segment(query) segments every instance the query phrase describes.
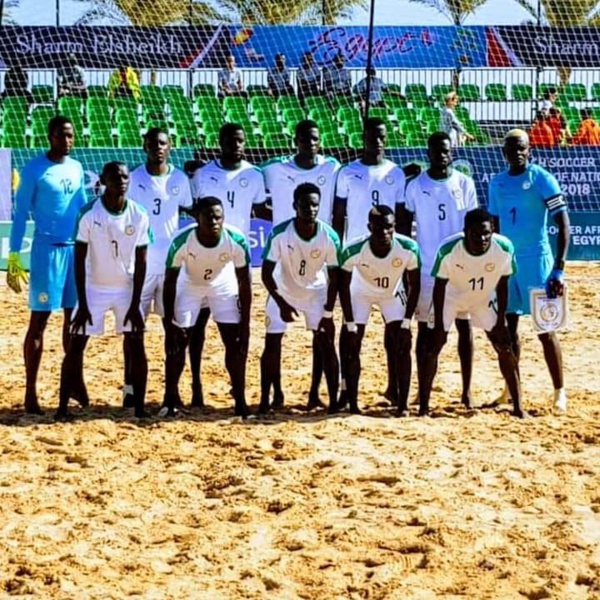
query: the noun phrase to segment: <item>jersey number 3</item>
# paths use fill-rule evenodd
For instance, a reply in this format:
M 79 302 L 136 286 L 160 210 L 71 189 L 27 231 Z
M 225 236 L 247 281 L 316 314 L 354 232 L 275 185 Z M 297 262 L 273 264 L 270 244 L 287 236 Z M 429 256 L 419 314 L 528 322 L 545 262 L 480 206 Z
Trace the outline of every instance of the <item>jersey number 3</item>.
M 152 209 L 152 214 L 156 215 L 160 215 L 161 210 L 161 206 L 162 202 L 160 198 L 156 198 L 155 200 L 154 198 L 154 204 L 155 206 L 153 210 Z

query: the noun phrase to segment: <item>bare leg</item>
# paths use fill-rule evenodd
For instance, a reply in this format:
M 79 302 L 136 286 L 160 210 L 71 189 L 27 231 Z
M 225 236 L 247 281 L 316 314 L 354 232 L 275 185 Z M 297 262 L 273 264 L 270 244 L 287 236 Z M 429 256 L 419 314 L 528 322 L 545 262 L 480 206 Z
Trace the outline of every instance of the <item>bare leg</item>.
M 461 402 L 468 408 L 472 406 L 471 389 L 471 384 L 474 352 L 472 328 L 469 319 L 455 319 L 458 336 L 458 352 L 461 366 L 462 388 L 462 393 Z
M 329 404 L 330 410 L 336 406 L 339 384 L 339 362 L 335 347 L 334 334 L 330 335 L 320 331 L 315 333 L 315 336 L 321 349 L 323 360 L 323 369 L 326 377 L 329 399 Z
M 360 413 L 357 401 L 361 368 L 360 353 L 365 330 L 365 325 L 357 325 L 357 331 L 356 335 L 346 333 L 344 348 L 345 354 L 344 359 L 345 365 L 344 369 L 346 378 L 347 389 L 342 403 L 342 397 L 337 406 L 330 406 L 330 413 L 336 412 L 343 409 L 347 402 L 350 407 L 350 412 L 356 414 Z
M 438 356 L 447 340 L 447 332 L 444 336 L 441 345 L 435 346 L 431 341 L 431 331 L 429 331 L 424 353 L 423 368 L 423 372 L 419 379 L 419 416 L 426 416 L 429 412 L 429 404 L 432 385 L 438 368 Z
M 239 326 L 236 324 L 229 324 L 217 323 L 220 334 L 225 347 L 225 362 L 226 368 L 230 376 L 235 404 L 235 415 L 245 418 L 248 416 L 249 412 L 245 396 L 245 385 L 247 353 L 240 351 L 239 338 Z
M 423 378 L 427 370 L 427 361 L 433 358 L 427 356 L 427 348 L 429 329 L 426 322 L 418 322 L 418 329 L 415 352 L 416 356 L 418 385 L 419 391 L 425 387 L 426 383 Z M 436 356 L 434 367 L 436 373 L 437 371 L 437 357 Z
M 311 384 L 307 406 L 308 411 L 314 408 L 322 408 L 324 405 L 319 396 L 319 388 L 323 373 L 323 361 L 318 343 L 314 337 L 313 338 L 312 350 L 313 348 L 312 367 Z
M 185 365 L 186 350 L 189 340 L 190 334 L 190 330 L 182 329 L 177 328 L 172 339 L 169 333 L 169 341 L 165 340 L 166 357 L 165 362 L 165 392 L 163 404 L 168 410 L 166 415 L 173 416 L 175 413 L 175 409 L 180 399 L 178 387 L 179 381 Z
M 203 308 L 200 312 L 196 323 L 191 332 L 189 343 L 190 368 L 192 377 L 192 398 L 191 405 L 197 407 L 204 407 L 203 393 L 200 374 L 201 370 L 201 360 L 205 337 L 205 331 L 207 323 L 211 313 L 209 308 Z
M 134 359 L 132 360 L 131 369 L 132 382 L 134 393 L 134 398 L 135 416 L 139 418 L 143 418 L 147 416 L 145 409 L 145 399 L 148 371 L 148 366 L 144 342 L 144 335 L 141 331 L 140 333 L 124 333 L 125 340 L 129 347 L 128 349 Z
M 520 381 L 516 357 L 511 346 L 510 340 L 503 341 L 501 340 L 496 340 L 490 332 L 486 332 L 496 351 L 498 356 L 499 366 L 506 383 L 513 402 L 513 415 L 523 418 L 527 414 L 522 410 L 521 401 L 521 394 Z
M 37 379 L 43 351 L 44 333 L 50 315 L 50 311 L 32 311 L 30 315 L 30 320 L 28 330 L 24 342 L 24 359 L 26 371 L 26 390 L 24 402 L 25 411 L 30 414 L 42 414 L 37 395 Z
M 84 352 L 90 336 L 71 335 L 67 351 L 64 357 L 61 369 L 59 400 L 59 405 L 54 417 L 58 420 L 66 419 L 68 415 L 68 402 L 71 397 L 72 381 L 83 381 L 83 360 Z
M 265 344 L 261 360 L 261 396 L 259 408 L 259 413 L 266 414 L 270 408 L 270 391 L 272 386 L 276 394 L 277 386 L 281 394 L 281 347 L 283 334 L 271 334 L 267 333 L 265 337 Z
M 389 331 L 387 326 L 384 331 L 384 346 L 386 351 L 387 365 L 387 386 L 383 396 L 390 401 L 394 406 L 394 390 L 397 378 L 396 367 L 393 357 L 393 340 L 389 340 Z
M 556 335 L 554 332 L 539 335 L 540 342 L 542 343 L 544 355 L 552 380 L 555 391 L 564 387 L 563 375 L 562 354 L 560 344 Z

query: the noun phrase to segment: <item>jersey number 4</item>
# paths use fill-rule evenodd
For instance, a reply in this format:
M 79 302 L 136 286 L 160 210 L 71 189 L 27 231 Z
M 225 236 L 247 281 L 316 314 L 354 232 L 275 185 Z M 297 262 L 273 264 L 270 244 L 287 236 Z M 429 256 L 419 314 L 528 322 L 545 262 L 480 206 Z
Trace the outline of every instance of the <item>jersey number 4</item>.
M 232 209 L 234 207 L 235 193 L 234 191 L 227 191 L 227 201 L 230 205 Z

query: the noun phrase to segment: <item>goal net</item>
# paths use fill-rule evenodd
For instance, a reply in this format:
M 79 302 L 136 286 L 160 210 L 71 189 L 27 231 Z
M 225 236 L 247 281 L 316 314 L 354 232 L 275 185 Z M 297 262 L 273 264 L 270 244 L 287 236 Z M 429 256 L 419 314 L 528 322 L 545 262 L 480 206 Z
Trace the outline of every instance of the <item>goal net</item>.
M 256 164 L 294 150 L 294 126 L 305 117 L 318 122 L 323 151 L 345 162 L 361 154 L 364 113 L 384 119 L 388 127 L 387 155 L 400 164 L 427 164 L 426 145 L 428 136 L 441 128 L 441 111 L 455 92 L 459 103 L 450 105 L 460 125 L 455 165 L 474 177 L 481 202 L 485 202 L 490 178 L 505 167 L 500 146 L 505 132 L 517 126 L 529 131 L 538 119 L 553 137 L 536 141 L 533 158 L 556 175 L 574 213 L 599 211 L 600 196 L 597 170 L 600 154 L 582 135 L 582 117 L 600 118 L 600 85 L 595 27 L 479 26 L 404 26 L 400 15 L 391 15 L 398 23 L 367 27 L 369 3 L 365 0 L 307 2 L 234 2 L 95 0 L 58 0 L 41 24 L 31 0 L 5 0 L 3 11 L 0 74 L 3 92 L 1 134 L 2 219 L 10 221 L 11 196 L 24 163 L 47 146 L 47 122 L 53 114 L 64 114 L 72 119 L 77 134 L 74 156 L 83 162 L 91 191 L 104 162 L 121 158 L 132 166 L 143 162 L 142 136 L 150 127 L 162 127 L 172 135 L 172 161 L 178 166 L 211 158 L 218 152 L 218 131 L 225 122 L 237 122 L 245 126 L 247 159 Z M 541 11 L 545 24 L 568 25 L 569 21 Z M 3 233 L 2 258 L 7 257 L 6 237 Z M 368 62 L 374 70 L 367 76 Z

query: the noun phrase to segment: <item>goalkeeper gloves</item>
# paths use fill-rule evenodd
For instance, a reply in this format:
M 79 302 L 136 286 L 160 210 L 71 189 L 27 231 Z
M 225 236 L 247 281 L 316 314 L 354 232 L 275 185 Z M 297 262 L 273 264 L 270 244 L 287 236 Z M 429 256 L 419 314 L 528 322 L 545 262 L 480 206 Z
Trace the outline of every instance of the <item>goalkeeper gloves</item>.
M 551 272 L 547 279 L 545 284 L 547 297 L 551 299 L 556 298 L 558 294 L 558 290 L 556 288 L 562 289 L 564 285 L 564 272 L 562 269 L 558 269 L 554 268 Z
M 7 284 L 14 292 L 19 293 L 22 291 L 22 283 L 28 283 L 28 275 L 20 260 L 20 256 L 18 252 L 10 252 L 8 257 L 7 270 Z

